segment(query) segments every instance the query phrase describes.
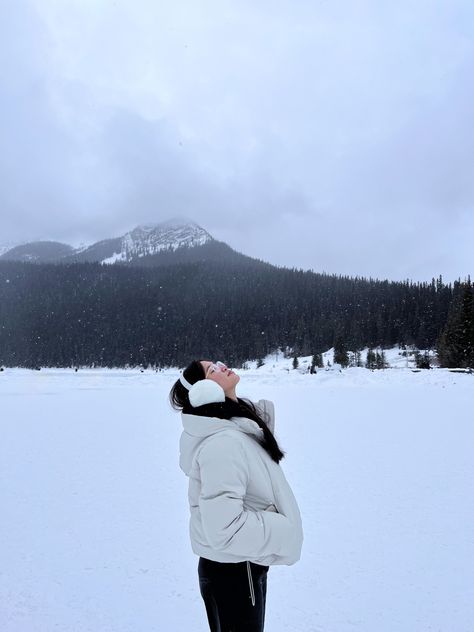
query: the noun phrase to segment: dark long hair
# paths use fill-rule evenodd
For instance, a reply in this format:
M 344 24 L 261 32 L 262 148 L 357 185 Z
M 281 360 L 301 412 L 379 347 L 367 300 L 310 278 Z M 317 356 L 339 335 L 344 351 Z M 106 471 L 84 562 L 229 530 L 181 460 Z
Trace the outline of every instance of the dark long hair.
M 178 379 L 171 389 L 169 396 L 171 406 L 176 410 L 180 410 L 186 414 L 201 416 L 217 417 L 223 419 L 229 419 L 233 417 L 244 417 L 254 420 L 263 431 L 263 439 L 255 438 L 267 452 L 273 460 L 277 463 L 286 455 L 280 448 L 273 434 L 267 425 L 269 417 L 264 418 L 253 402 L 248 399 L 240 398 L 236 401 L 226 396 L 224 402 L 205 404 L 195 408 L 189 403 L 188 390 Z M 186 380 L 192 384 L 205 378 L 205 371 L 200 361 L 194 360 L 181 372 Z

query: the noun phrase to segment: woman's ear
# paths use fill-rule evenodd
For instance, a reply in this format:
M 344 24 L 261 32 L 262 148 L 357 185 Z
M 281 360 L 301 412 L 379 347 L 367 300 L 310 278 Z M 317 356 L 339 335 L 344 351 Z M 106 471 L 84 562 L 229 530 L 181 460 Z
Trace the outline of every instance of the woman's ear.
M 225 393 L 222 387 L 214 381 L 209 379 L 198 380 L 195 384 L 194 383 L 188 393 L 189 401 L 193 407 L 198 407 L 206 404 L 224 402 L 225 400 Z

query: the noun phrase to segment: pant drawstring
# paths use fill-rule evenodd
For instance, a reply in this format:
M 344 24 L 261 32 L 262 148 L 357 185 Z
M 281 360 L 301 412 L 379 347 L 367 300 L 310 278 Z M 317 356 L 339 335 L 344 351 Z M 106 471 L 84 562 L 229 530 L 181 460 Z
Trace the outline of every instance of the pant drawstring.
M 251 601 L 252 599 L 252 606 L 255 606 L 255 596 L 251 571 L 250 564 L 249 560 L 248 562 L 247 560 L 247 569 L 249 582 Z

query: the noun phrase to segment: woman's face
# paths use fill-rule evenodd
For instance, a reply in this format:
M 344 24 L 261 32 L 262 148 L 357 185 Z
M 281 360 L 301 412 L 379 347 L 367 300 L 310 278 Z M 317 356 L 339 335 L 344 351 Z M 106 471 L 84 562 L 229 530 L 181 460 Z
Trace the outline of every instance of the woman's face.
M 202 360 L 201 363 L 204 369 L 206 378 L 217 382 L 223 389 L 226 394 L 233 391 L 236 385 L 240 380 L 240 376 L 235 373 L 230 369 L 222 367 L 215 369 L 213 367 L 214 362 Z

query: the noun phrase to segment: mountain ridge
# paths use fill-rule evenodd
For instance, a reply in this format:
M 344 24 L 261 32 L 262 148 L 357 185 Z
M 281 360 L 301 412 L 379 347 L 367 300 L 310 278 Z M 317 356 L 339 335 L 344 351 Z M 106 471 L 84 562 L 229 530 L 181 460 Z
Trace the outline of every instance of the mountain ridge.
M 49 240 L 30 242 L 7 248 L 0 255 L 0 260 L 8 260 L 33 262 L 38 263 L 49 262 L 67 263 L 80 262 L 99 262 L 104 264 L 127 263 L 139 263 L 162 253 L 175 253 L 181 249 L 200 248 L 213 242 L 220 243 L 211 236 L 209 232 L 193 221 L 184 217 L 172 217 L 162 222 L 141 224 L 119 237 L 105 239 L 75 248 L 66 243 Z

